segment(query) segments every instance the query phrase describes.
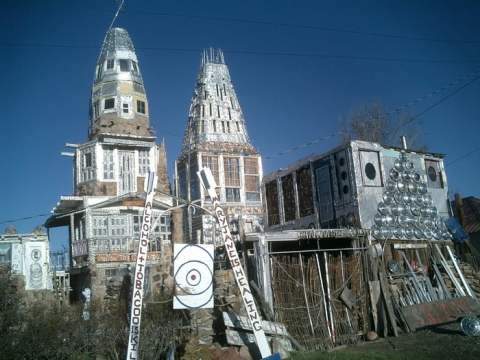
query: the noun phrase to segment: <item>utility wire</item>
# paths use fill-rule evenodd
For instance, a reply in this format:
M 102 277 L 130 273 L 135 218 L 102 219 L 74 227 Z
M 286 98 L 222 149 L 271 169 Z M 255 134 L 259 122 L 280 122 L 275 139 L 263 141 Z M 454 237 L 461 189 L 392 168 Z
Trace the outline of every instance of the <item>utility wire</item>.
M 468 78 L 468 82 L 443 97 L 438 101 L 425 109 L 407 121 L 396 128 L 391 138 L 403 127 L 416 121 L 427 112 L 438 106 L 449 98 L 453 96 L 476 81 L 480 79 L 480 70 L 477 70 L 468 75 L 460 77 L 457 79 L 440 88 L 414 100 L 402 106 L 398 106 L 391 111 L 386 112 L 387 116 L 395 115 L 406 109 L 423 101 L 444 92 L 452 87 L 458 85 L 463 80 Z M 325 136 L 306 142 L 276 153 L 272 155 L 262 157 L 265 159 L 271 159 L 282 156 L 313 145 L 323 141 L 328 140 L 342 133 L 337 131 L 327 136 Z
M 152 15 L 168 17 L 178 17 L 190 19 L 195 19 L 219 22 L 224 22 L 250 24 L 273 26 L 294 28 L 312 30 L 327 32 L 341 33 L 373 37 L 392 38 L 408 40 L 433 42 L 450 43 L 476 44 L 480 43 L 480 41 L 476 40 L 446 39 L 426 37 L 421 37 L 399 34 L 393 34 L 358 30 L 352 29 L 331 27 L 305 24 L 299 24 L 284 22 L 277 22 L 265 20 L 241 18 L 199 15 L 192 14 L 188 14 L 148 11 L 130 11 L 127 9 L 124 13 L 136 15 Z
M 18 222 L 35 218 L 48 216 L 52 214 L 49 213 L 45 213 L 43 214 L 39 214 L 26 217 L 19 218 L 8 220 L 2 221 L 1 220 L 0 225 L 12 223 Z
M 382 62 L 419 63 L 442 64 L 446 63 L 453 64 L 458 64 L 479 63 L 480 60 L 431 59 L 409 58 L 383 57 L 367 56 L 363 56 L 347 54 L 338 54 L 316 53 L 314 52 L 308 53 L 288 51 L 264 51 L 235 49 L 224 49 L 224 53 L 247 55 L 272 56 L 297 57 L 346 60 L 375 61 Z M 0 47 L 13 48 L 43 48 L 98 49 L 98 46 L 86 45 L 59 44 L 47 43 L 22 43 L 0 42 Z M 189 52 L 200 53 L 202 49 L 192 48 L 151 47 L 136 47 L 137 50 L 174 52 Z
M 466 158 L 478 151 L 480 151 L 480 147 L 477 147 L 473 149 L 462 155 L 447 163 L 446 162 L 446 166 L 450 166 L 460 161 L 465 159 Z
M 402 128 L 415 122 L 422 116 L 429 111 L 435 108 L 451 97 L 455 95 L 464 89 L 480 79 L 480 75 L 475 77 L 460 87 L 448 94 L 443 97 L 439 100 L 422 111 L 403 123 L 393 132 L 392 136 L 393 136 L 398 133 L 398 131 Z

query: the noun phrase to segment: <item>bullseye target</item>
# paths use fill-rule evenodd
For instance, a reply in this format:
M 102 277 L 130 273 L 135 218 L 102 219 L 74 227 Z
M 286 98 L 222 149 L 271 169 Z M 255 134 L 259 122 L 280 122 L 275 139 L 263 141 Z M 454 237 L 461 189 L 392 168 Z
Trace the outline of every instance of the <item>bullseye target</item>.
M 174 269 L 175 293 L 173 305 L 175 309 L 186 309 L 209 308 L 213 308 L 213 245 L 202 245 L 174 244 Z

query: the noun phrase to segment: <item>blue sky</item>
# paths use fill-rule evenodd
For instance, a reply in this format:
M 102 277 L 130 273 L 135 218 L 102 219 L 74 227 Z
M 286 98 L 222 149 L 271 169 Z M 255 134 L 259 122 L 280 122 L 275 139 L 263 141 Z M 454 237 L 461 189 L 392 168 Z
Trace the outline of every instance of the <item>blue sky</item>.
M 289 154 L 270 158 L 280 151 L 335 132 L 339 128 L 340 119 L 366 103 L 378 101 L 388 109 L 409 103 L 479 69 L 480 59 L 480 3 L 475 1 L 195 1 L 128 1 L 116 24 L 128 30 L 135 44 L 149 99 L 152 124 L 159 138 L 165 138 L 170 168 L 178 153 L 202 48 L 213 46 L 223 48 L 247 122 L 250 137 L 264 156 L 264 171 L 270 172 L 310 153 L 326 151 L 338 144 L 335 137 Z M 114 0 L 44 1 L 3 1 L 0 16 L 0 63 L 2 70 L 0 93 L 5 104 L 2 108 L 0 140 L 3 155 L 0 161 L 2 171 L 0 221 L 48 213 L 61 196 L 72 193 L 71 159 L 60 156 L 65 142 L 80 143 L 86 140 L 88 119 L 88 104 L 95 63 L 102 41 L 115 9 Z M 479 79 L 424 114 L 417 121 L 429 150 L 447 154 L 446 164 L 479 147 L 480 85 Z M 480 150 L 446 167 L 450 188 L 465 195 L 480 196 L 478 184 Z M 419 113 L 468 82 L 464 80 L 408 108 L 412 115 Z M 19 231 L 27 232 L 46 218 L 44 216 L 14 223 Z

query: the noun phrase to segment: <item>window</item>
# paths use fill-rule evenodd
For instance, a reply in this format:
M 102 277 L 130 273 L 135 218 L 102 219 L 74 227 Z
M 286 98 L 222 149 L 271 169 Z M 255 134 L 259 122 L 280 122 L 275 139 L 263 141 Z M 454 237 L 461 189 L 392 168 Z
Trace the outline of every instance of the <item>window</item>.
M 211 117 L 213 113 L 212 110 L 212 105 L 210 102 L 209 107 L 209 113 Z
M 92 147 L 84 150 L 83 152 L 81 166 L 80 177 L 80 181 L 83 182 L 93 180 L 95 177 L 95 159 L 94 148 Z
M 220 107 L 221 106 L 217 105 L 217 117 L 220 118 L 221 117 L 220 112 Z
M 219 95 L 219 89 L 218 84 L 216 84 L 216 88 L 217 98 Z
M 371 163 L 370 162 L 365 165 L 365 173 L 369 180 L 374 180 L 376 176 L 376 171 L 375 166 Z
M 216 132 L 217 132 L 216 124 L 216 120 L 213 120 L 213 131 Z
M 245 187 L 246 197 L 246 201 L 260 201 L 260 183 L 259 179 L 258 158 L 244 158 Z
M 439 162 L 434 160 L 425 159 L 425 166 L 427 177 L 427 184 L 429 188 L 442 188 L 444 187 L 441 168 Z
M 115 60 L 113 59 L 109 59 L 107 60 L 107 64 L 106 66 L 107 70 L 113 69 L 114 68 L 114 64 Z
M 222 132 L 225 133 L 225 126 L 224 121 L 221 122 L 222 128 Z
M 238 188 L 225 188 L 226 192 L 226 201 L 229 202 L 240 202 L 240 189 Z
M 240 132 L 240 128 L 238 120 L 236 123 L 237 132 Z
M 277 183 L 275 179 L 265 185 L 266 198 L 268 217 L 268 223 L 271 227 L 271 225 L 276 225 L 280 223 L 279 213 L 278 200 L 278 194 Z
M 117 276 L 118 272 L 118 269 L 116 268 L 106 268 L 105 271 L 105 277 L 108 278 L 112 277 Z
M 99 101 L 97 101 L 99 100 L 95 101 L 93 105 L 94 111 L 93 110 L 94 116 L 94 118 L 98 118 L 100 113 L 99 105 Z
M 145 102 L 140 100 L 137 100 L 137 112 L 140 113 L 144 114 L 146 113 L 145 106 Z
M 119 61 L 120 67 L 120 71 L 125 72 L 126 72 L 130 71 L 129 60 L 125 59 L 120 59 Z
M 111 216 L 110 218 L 109 231 L 109 235 L 112 236 L 123 236 L 127 235 L 126 231 L 127 227 L 127 220 L 125 215 L 121 216 L 117 215 L 118 216 Z
M 123 103 L 122 106 L 122 111 L 124 114 L 128 114 L 129 112 L 129 104 L 127 103 Z
M 92 217 L 93 223 L 92 229 L 93 235 L 94 237 L 105 236 L 109 235 L 108 234 L 108 220 L 106 216 L 94 216 Z
M 240 186 L 239 163 L 239 158 L 235 158 L 226 157 L 224 160 L 225 185 L 225 186 L 230 187 L 238 187 Z
M 298 170 L 296 175 L 297 179 L 297 188 L 299 201 L 299 205 L 300 217 L 308 216 L 314 213 L 313 198 L 312 184 L 311 177 L 311 172 L 309 167 L 305 167 Z
M 115 99 L 113 98 L 109 98 L 104 100 L 104 109 L 106 110 L 110 109 L 114 109 L 115 105 Z
M 136 62 L 134 61 L 132 61 L 133 72 L 134 74 L 138 74 L 138 67 Z
M 143 86 L 139 84 L 134 82 L 133 87 L 134 85 L 134 91 L 136 91 L 136 92 L 144 94 L 145 92 L 144 88 Z
M 103 65 L 101 66 L 97 66 L 97 80 L 101 79 L 103 71 Z
M 139 174 L 144 176 L 148 173 L 149 169 L 149 151 L 147 150 L 139 150 Z
M 295 219 L 296 208 L 294 190 L 293 181 L 293 177 L 291 173 L 289 175 L 282 177 L 282 182 L 283 204 L 284 214 L 285 218 L 285 222 L 287 222 Z
M 230 122 L 227 122 L 227 132 L 230 133 L 231 132 L 230 127 Z
M 219 184 L 219 178 L 218 161 L 218 157 L 216 156 L 202 156 L 202 165 L 205 167 L 211 168 L 210 169 L 214 177 L 216 183 Z
M 239 162 L 239 158 L 224 158 L 224 167 L 226 199 L 227 202 L 240 202 L 240 185 Z
M 228 108 L 228 112 L 229 120 L 232 120 L 231 112 L 230 108 Z
M 84 156 L 84 167 L 91 167 L 92 163 L 92 154 L 90 153 L 85 153 Z
M 104 179 L 113 179 L 114 177 L 114 167 L 113 154 L 113 150 L 111 149 L 104 149 L 104 153 L 103 151 L 104 157 L 103 161 L 104 169 Z

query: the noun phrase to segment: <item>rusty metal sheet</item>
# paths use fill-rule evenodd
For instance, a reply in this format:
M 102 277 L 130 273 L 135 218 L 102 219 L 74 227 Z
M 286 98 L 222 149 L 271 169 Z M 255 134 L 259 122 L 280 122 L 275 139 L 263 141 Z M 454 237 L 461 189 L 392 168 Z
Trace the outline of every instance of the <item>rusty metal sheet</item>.
M 417 329 L 429 326 L 456 321 L 461 317 L 471 314 L 480 315 L 480 302 L 470 297 L 466 296 L 458 298 L 414 305 L 403 307 L 400 309 L 410 329 L 413 331 Z

